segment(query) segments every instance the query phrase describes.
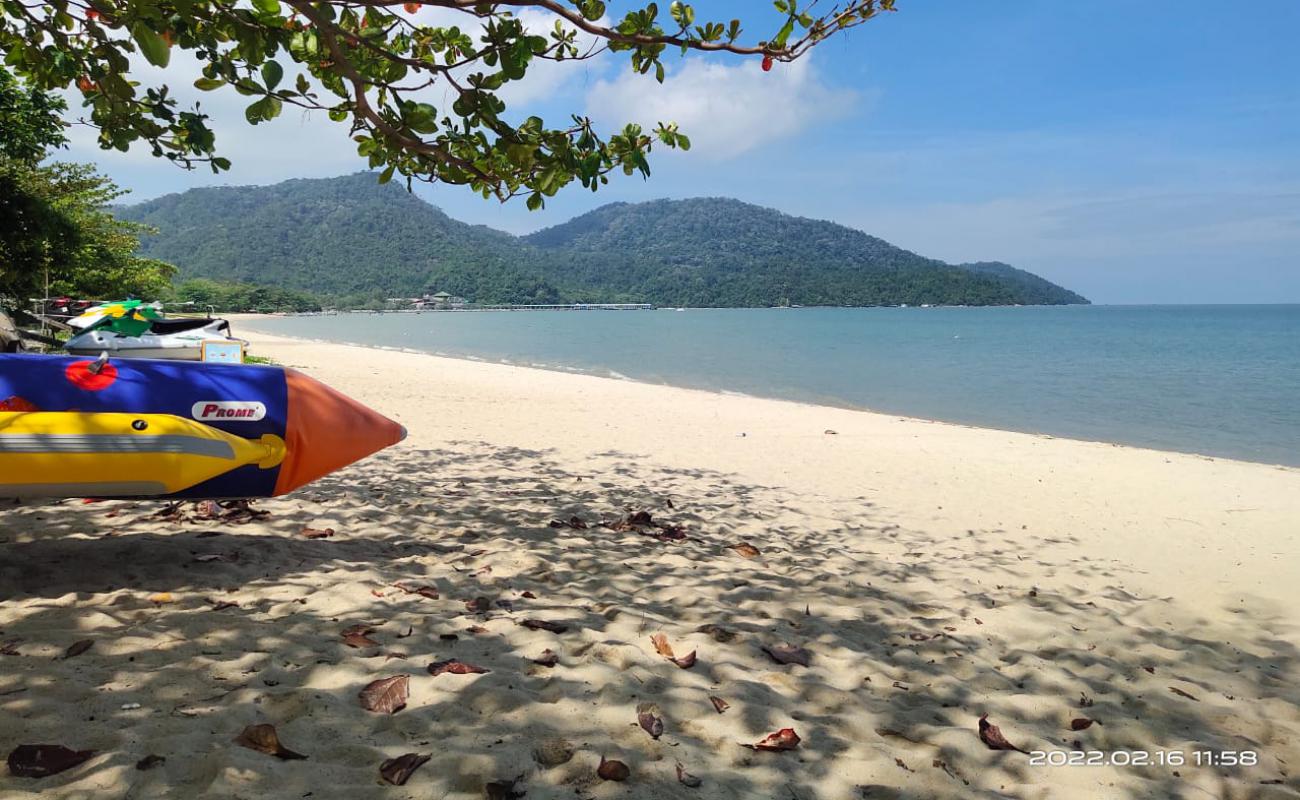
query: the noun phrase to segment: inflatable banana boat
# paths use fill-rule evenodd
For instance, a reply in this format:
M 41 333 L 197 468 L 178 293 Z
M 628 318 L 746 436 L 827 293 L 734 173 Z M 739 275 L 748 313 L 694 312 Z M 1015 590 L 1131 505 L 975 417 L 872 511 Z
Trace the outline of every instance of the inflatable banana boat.
M 102 361 L 43 355 L 0 355 L 0 497 L 104 497 L 247 498 L 282 495 L 402 440 L 406 432 L 400 425 L 295 370 L 269 366 L 144 360 Z

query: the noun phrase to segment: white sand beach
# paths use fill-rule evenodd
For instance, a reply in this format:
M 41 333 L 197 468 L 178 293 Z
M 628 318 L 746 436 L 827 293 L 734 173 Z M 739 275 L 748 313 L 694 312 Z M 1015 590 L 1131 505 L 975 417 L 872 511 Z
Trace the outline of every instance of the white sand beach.
M 270 515 L 254 520 L 159 517 L 160 502 L 6 504 L 0 524 L 0 756 L 21 744 L 56 743 L 97 753 L 82 765 L 45 779 L 0 774 L 0 798 L 507 798 L 509 780 L 530 800 L 554 798 L 1300 798 L 1300 470 L 515 367 L 250 334 L 254 352 L 306 372 L 400 421 L 411 433 L 404 443 L 285 498 L 254 504 Z M 1030 754 L 989 749 L 977 733 L 981 714 L 1024 751 L 1103 750 L 1107 761 L 1150 758 L 1151 766 L 1032 766 Z M 356 695 L 373 679 L 410 675 L 408 705 L 393 715 L 363 710 Z M 233 743 L 248 724 L 272 723 L 285 746 L 309 758 L 284 761 Z M 432 755 L 401 788 L 380 782 L 380 762 L 409 752 Z M 801 739 L 786 753 L 743 748 L 787 727 Z M 1242 752 L 1249 766 L 1198 766 L 1196 752 Z M 430 675 L 428 664 L 454 658 L 489 672 Z M 637 722 L 639 704 L 654 704 L 664 732 L 656 740 Z M 697 662 L 684 669 L 655 652 L 654 633 Z M 629 766 L 625 782 L 597 777 L 601 756 Z M 778 663 L 762 648 L 806 649 L 808 664 Z M 349 648 L 342 631 L 359 624 L 375 644 Z M 641 510 L 662 526 L 614 524 Z M 523 626 L 529 619 L 561 623 L 563 633 Z M 62 659 L 71 644 L 90 639 L 90 650 Z M 559 656 L 553 667 L 534 663 L 548 649 Z M 136 765 L 150 754 L 166 760 L 147 770 Z M 677 763 L 701 782 L 679 782 Z M 335 533 L 308 540 L 304 527 Z

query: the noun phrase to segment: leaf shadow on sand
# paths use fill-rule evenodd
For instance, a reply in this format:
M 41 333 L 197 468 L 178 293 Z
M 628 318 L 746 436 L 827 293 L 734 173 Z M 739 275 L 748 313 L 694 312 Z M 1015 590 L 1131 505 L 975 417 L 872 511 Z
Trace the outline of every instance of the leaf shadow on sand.
M 522 777 L 528 797 L 764 798 L 1105 797 L 1297 797 L 1300 731 L 1300 659 L 1287 618 L 1265 611 L 1240 609 L 1231 628 L 1190 617 L 1169 600 L 1133 594 L 1124 565 L 1087 560 L 1066 530 L 1039 537 L 1033 550 L 1004 529 L 949 533 L 904 529 L 868 498 L 801 497 L 704 470 L 666 470 L 632 454 L 602 453 L 590 463 L 561 463 L 552 454 L 466 442 L 439 452 L 397 448 L 283 499 L 260 504 L 270 517 L 241 526 L 155 519 L 159 502 L 11 505 L 0 512 L 0 643 L 16 640 L 17 655 L 0 657 L 0 750 L 46 741 L 100 752 L 94 760 L 39 782 L 0 774 L 0 796 L 42 790 L 42 797 L 344 797 L 372 796 L 380 762 L 410 752 L 433 754 L 405 787 L 426 797 L 483 797 L 485 783 Z M 984 713 L 1024 750 L 1254 750 L 1260 766 L 1235 769 L 1030 767 L 1023 753 L 990 751 L 976 736 L 976 720 Z M 375 678 L 410 674 L 409 705 L 391 717 L 363 711 L 356 693 Z M 279 761 L 231 742 L 246 725 L 269 722 L 304 761 Z M 599 525 L 642 509 L 687 531 L 683 542 Z M 803 740 L 791 753 L 756 752 L 740 747 L 790 726 Z M 684 670 L 656 654 L 649 637 L 662 631 L 682 654 L 698 649 L 699 663 Z M 810 666 L 777 664 L 761 649 L 788 643 L 811 651 Z M 484 666 L 487 674 L 429 676 L 426 665 L 451 658 Z M 594 771 L 602 754 L 632 767 L 627 783 L 600 782 Z M 666 732 L 656 741 L 637 725 L 636 706 L 656 703 Z M 340 632 L 355 624 L 373 624 L 376 648 L 349 648 Z M 69 644 L 91 636 L 97 644 L 74 660 L 54 660 Z M 391 588 L 397 580 L 434 586 L 438 599 Z M 537 752 L 568 749 L 574 757 L 548 769 Z M 563 623 L 563 634 L 525 628 L 526 618 Z M 301 529 L 329 524 L 337 536 L 307 541 Z M 677 762 L 704 781 L 697 789 L 677 782 Z M 167 758 L 156 770 L 134 769 L 147 754 Z M 743 539 L 761 552 L 747 559 L 729 547 Z M 547 648 L 560 655 L 554 668 L 533 662 Z M 1083 732 L 1069 730 L 1075 716 L 1100 721 Z M 574 517 L 588 523 L 585 529 L 549 524 Z M 719 715 L 710 695 L 730 705 Z M 486 612 L 466 607 L 487 597 Z

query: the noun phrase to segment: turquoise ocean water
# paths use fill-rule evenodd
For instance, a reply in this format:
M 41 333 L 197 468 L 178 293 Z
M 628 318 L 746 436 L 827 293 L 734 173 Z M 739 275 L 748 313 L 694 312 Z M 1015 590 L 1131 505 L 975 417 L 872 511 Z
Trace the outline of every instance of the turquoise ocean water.
M 416 314 L 348 314 L 259 320 L 250 327 L 269 333 L 391 347 L 626 378 L 643 381 L 858 408 L 1005 429 L 1300 466 L 1300 306 L 1131 306 L 897 309 L 777 309 L 613 311 L 443 312 Z

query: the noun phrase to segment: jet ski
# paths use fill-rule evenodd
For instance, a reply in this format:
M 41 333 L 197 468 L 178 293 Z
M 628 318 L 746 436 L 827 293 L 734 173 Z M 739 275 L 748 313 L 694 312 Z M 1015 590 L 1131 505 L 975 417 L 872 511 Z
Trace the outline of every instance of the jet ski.
M 231 337 L 229 321 L 218 318 L 144 318 L 145 325 L 140 325 L 141 318 L 129 319 L 134 325 L 123 324 L 123 319 L 105 315 L 97 322 L 65 343 L 65 350 L 72 355 L 93 356 L 106 352 L 115 357 L 197 361 L 202 359 L 202 346 L 205 341 L 242 341 Z

